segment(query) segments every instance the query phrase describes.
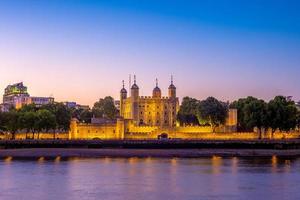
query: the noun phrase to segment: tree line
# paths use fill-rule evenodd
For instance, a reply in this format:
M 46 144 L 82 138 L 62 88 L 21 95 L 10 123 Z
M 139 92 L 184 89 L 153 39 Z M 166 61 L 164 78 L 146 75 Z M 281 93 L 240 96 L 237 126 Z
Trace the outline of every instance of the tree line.
M 272 134 L 277 130 L 287 132 L 300 126 L 300 112 L 297 108 L 295 102 L 283 96 L 278 96 L 266 103 L 264 100 L 249 96 L 246 98 L 241 98 L 229 104 L 218 100 L 213 97 L 209 97 L 205 100 L 201 101 L 190 97 L 184 97 L 177 116 L 178 120 L 181 125 L 210 125 L 214 127 L 225 123 L 227 114 L 229 108 L 233 108 L 237 109 L 238 127 L 237 126 L 239 132 L 248 131 L 252 131 L 256 127 L 260 133 L 264 129 L 272 129 Z
M 194 98 L 188 97 L 184 97 L 178 113 L 177 115 L 177 119 L 180 124 L 181 125 L 185 126 L 186 125 L 209 125 L 213 128 L 212 129 L 214 133 L 216 127 L 225 124 L 226 119 L 229 107 L 227 103 L 220 101 L 213 97 L 208 97 L 207 99 L 203 100 L 198 100 Z
M 268 102 L 250 96 L 246 98 L 242 98 L 234 102 L 229 106 L 237 109 L 238 113 L 238 131 L 251 131 L 255 126 L 260 133 L 264 129 L 270 129 L 273 135 L 276 130 L 287 132 L 294 129 L 299 128 L 300 122 L 300 113 L 296 106 L 295 102 L 286 97 L 282 96 L 277 96 L 273 99 Z
M 177 121 L 182 125 L 210 125 L 214 132 L 216 127 L 225 124 L 229 108 L 237 108 L 238 122 L 237 127 L 239 132 L 252 131 L 255 127 L 261 132 L 262 129 L 271 129 L 273 134 L 276 130 L 287 131 L 300 127 L 300 112 L 297 108 L 295 102 L 283 96 L 277 96 L 268 102 L 251 96 L 246 98 L 241 98 L 231 103 L 231 104 L 220 101 L 213 97 L 209 97 L 204 100 L 199 100 L 189 97 L 184 97 L 177 115 Z M 76 118 L 81 122 L 86 123 L 90 123 L 92 117 L 100 118 L 104 118 L 108 120 L 115 120 L 118 116 L 118 111 L 112 97 L 109 96 L 98 100 L 91 109 L 75 108 L 69 108 L 62 103 L 54 103 L 38 107 L 33 104 L 23 106 L 20 110 L 12 109 L 8 112 L 0 112 L 0 132 L 8 132 L 12 134 L 12 138 L 15 138 L 15 134 L 18 132 L 26 133 L 26 138 L 35 138 L 36 133 L 38 139 L 41 132 L 53 133 L 53 139 L 58 132 L 68 132 L 71 118 Z
M 117 118 L 118 111 L 114 103 L 114 99 L 108 96 L 96 102 L 95 103 L 92 109 L 76 108 L 69 108 L 62 103 L 53 103 L 45 105 L 38 107 L 33 104 L 25 105 L 20 109 L 17 110 L 12 108 L 9 112 L 0 112 L 0 133 L 7 132 L 11 134 L 11 138 L 15 138 L 16 133 L 20 132 L 25 133 L 25 138 L 40 138 L 40 132 L 48 133 L 52 133 L 54 139 L 58 133 L 62 132 L 66 132 L 69 130 L 71 118 L 77 118 L 81 122 L 90 123 L 92 117 L 103 118 L 113 120 Z
M 61 132 L 65 132 L 69 130 L 69 128 L 71 117 L 71 111 L 64 104 L 60 103 L 53 103 L 38 107 L 33 104 L 25 105 L 20 109 L 12 109 L 8 112 L 0 112 L 0 132 L 7 132 L 11 133 L 13 140 L 17 132 L 22 132 L 26 134 L 25 138 L 35 138 L 35 134 L 39 134 L 37 136 L 38 139 L 40 137 L 39 133 L 44 132 L 53 133 L 53 138 L 55 138 L 56 133 Z
M 92 117 L 99 118 L 103 118 L 109 120 L 115 120 L 118 116 L 119 112 L 115 105 L 114 100 L 111 96 L 108 96 L 104 98 L 101 98 L 96 102 L 94 104 L 92 108 L 93 109 L 73 108 L 71 109 L 72 115 L 72 117 L 77 119 L 81 122 L 86 123 L 91 123 L 91 119 Z

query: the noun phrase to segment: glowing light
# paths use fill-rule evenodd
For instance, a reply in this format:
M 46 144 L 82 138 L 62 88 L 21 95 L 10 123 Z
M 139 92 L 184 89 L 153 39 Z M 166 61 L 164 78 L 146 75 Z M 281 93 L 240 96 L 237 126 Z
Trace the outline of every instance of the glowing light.
M 271 161 L 272 159 L 272 166 L 276 166 L 278 161 L 277 156 L 275 155 L 273 155 Z
M 213 174 L 219 174 L 220 172 L 220 168 L 222 161 L 222 157 L 218 156 L 214 156 L 216 155 L 212 156 L 212 160 Z
M 56 163 L 60 162 L 61 158 L 60 156 L 57 156 L 54 161 Z
M 38 162 L 41 163 L 45 161 L 45 158 L 42 156 L 43 157 L 39 157 Z
M 5 158 L 4 161 L 6 163 L 10 163 L 12 161 L 13 157 L 9 156 Z

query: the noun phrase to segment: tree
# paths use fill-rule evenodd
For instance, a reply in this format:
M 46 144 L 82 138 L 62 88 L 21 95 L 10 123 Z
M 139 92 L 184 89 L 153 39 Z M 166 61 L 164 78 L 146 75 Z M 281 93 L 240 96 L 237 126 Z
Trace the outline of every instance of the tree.
M 260 139 L 261 137 L 261 129 L 263 128 L 267 128 L 268 125 L 267 120 L 267 104 L 263 101 L 251 96 L 250 96 L 246 98 L 242 98 L 238 100 L 233 102 L 230 106 L 230 108 L 236 108 L 238 111 L 238 126 L 239 130 L 246 131 L 253 131 L 253 128 L 256 127 L 258 128 L 260 135 Z
M 0 111 L 0 134 L 4 134 L 7 130 L 6 124 L 7 122 L 7 117 L 6 113 Z
M 31 103 L 33 104 L 27 104 L 22 106 L 21 109 L 18 110 L 18 111 L 23 113 L 30 112 L 36 112 L 38 109 L 35 104 Z
M 5 114 L 4 113 L 0 111 L 0 132 L 6 131 L 5 130 Z
M 6 115 L 5 117 L 5 129 L 9 131 L 12 135 L 12 139 L 15 139 L 15 135 L 20 128 L 19 120 L 19 116 L 20 116 L 18 112 L 15 110 L 13 109 L 8 112 L 4 114 Z
M 262 100 L 261 100 L 254 98 L 246 104 L 244 106 L 242 110 L 244 117 L 243 119 L 244 121 L 245 128 L 252 131 L 255 127 L 257 127 L 259 132 L 259 136 L 261 139 L 261 129 L 263 128 L 267 128 L 268 124 L 267 123 L 267 104 Z
M 299 131 L 300 128 L 300 110 L 298 110 L 297 113 L 297 125 Z
M 250 129 L 246 128 L 250 126 L 247 126 L 247 122 L 245 120 L 246 116 L 245 115 L 245 107 L 252 102 L 258 100 L 255 97 L 249 96 L 246 98 L 241 98 L 234 102 L 230 104 L 230 108 L 234 108 L 237 109 L 238 115 L 238 130 L 241 131 L 252 131 L 251 129 L 249 130 Z
M 196 99 L 188 97 L 184 97 L 178 113 L 177 116 L 177 118 L 180 124 L 183 125 L 187 125 L 185 124 L 192 125 L 199 125 L 199 122 L 197 116 L 197 111 L 199 103 L 200 102 Z
M 200 101 L 197 114 L 199 118 L 199 119 L 207 121 L 211 126 L 212 127 L 212 131 L 215 132 L 215 128 L 220 125 L 225 124 L 226 119 L 228 112 L 228 108 L 226 104 L 220 101 L 219 101 L 213 97 L 208 97 L 206 100 Z
M 56 106 L 55 114 L 54 114 L 56 118 L 57 126 L 58 129 L 64 131 L 68 131 L 70 126 L 71 117 L 71 113 L 69 109 L 63 104 L 62 103 L 58 103 Z
M 94 105 L 92 109 L 93 114 L 95 117 L 102 118 L 112 119 L 116 119 L 117 115 L 117 108 L 115 107 L 114 100 L 112 97 L 108 96 L 103 99 L 102 98 L 97 102 Z
M 28 136 L 27 136 L 30 131 L 33 135 L 33 139 L 34 138 L 34 134 L 36 130 L 36 126 L 37 116 L 35 112 L 31 111 L 25 112 L 23 109 L 22 112 L 19 112 L 20 116 L 18 120 L 20 125 L 20 129 L 25 130 L 26 134 L 26 140 Z
M 55 115 L 48 110 L 44 109 L 40 109 L 42 110 L 38 110 L 36 114 L 37 116 L 37 120 L 36 125 L 38 132 L 38 140 L 39 138 L 39 133 L 42 131 L 49 132 L 49 130 L 54 130 L 55 130 L 57 125 L 56 120 L 56 119 Z M 54 132 L 54 136 L 53 136 L 55 139 L 55 131 Z
M 281 131 L 290 131 L 290 129 L 292 129 L 296 127 L 297 123 L 297 109 L 294 102 L 287 99 L 286 97 L 282 96 L 276 96 L 275 98 L 268 103 L 268 107 L 267 111 L 268 117 L 268 124 L 269 126 L 272 130 L 272 138 L 274 133 L 278 128 Z
M 87 123 L 91 123 L 91 119 L 93 116 L 93 114 L 91 110 L 84 109 L 80 108 L 76 109 L 77 108 L 73 108 L 71 111 L 72 115 L 72 118 L 76 118 L 77 119 L 81 122 Z
M 45 109 L 49 111 L 53 114 L 54 114 L 56 121 L 56 127 L 54 130 L 54 131 L 58 130 L 63 131 L 68 131 L 69 129 L 71 119 L 72 115 L 70 114 L 72 114 L 70 109 L 62 103 L 51 103 L 53 104 L 48 104 L 41 107 L 41 109 Z
M 79 116 L 79 120 L 80 122 L 91 123 L 91 118 L 93 117 L 93 113 L 89 110 L 87 110 L 83 109 Z

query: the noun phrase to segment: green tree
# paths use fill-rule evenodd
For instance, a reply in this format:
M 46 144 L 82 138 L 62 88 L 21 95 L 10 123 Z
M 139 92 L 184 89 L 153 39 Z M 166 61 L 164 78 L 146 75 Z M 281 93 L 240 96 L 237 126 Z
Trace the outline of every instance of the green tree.
M 66 106 L 62 103 L 54 103 L 46 105 L 45 105 L 41 107 L 41 109 L 45 109 L 49 111 L 53 114 L 54 114 L 56 121 L 56 128 L 54 131 L 58 130 L 63 131 L 68 131 L 70 126 L 70 123 L 72 115 L 71 110 Z
M 48 132 L 51 130 L 55 130 L 57 126 L 56 119 L 55 115 L 48 110 L 44 109 L 40 109 L 42 110 L 38 110 L 36 114 L 37 116 L 36 126 L 38 131 L 38 140 L 39 138 L 39 133 L 43 131 Z M 55 140 L 55 131 L 53 131 L 54 133 L 53 137 Z
M 9 111 L 10 112 L 5 113 L 5 129 L 11 133 L 12 135 L 12 139 L 15 139 L 15 136 L 18 130 L 20 129 L 19 118 L 20 115 L 19 114 L 16 110 L 13 109 Z
M 266 128 L 268 127 L 267 114 L 267 104 L 263 101 L 251 96 L 250 96 L 246 98 L 242 98 L 238 100 L 233 102 L 230 106 L 230 108 L 236 108 L 238 111 L 238 129 L 241 131 L 253 131 L 253 128 L 256 127 L 258 128 L 260 135 L 260 139 L 261 137 L 261 130 L 262 128 Z
M 6 124 L 7 120 L 6 119 L 7 117 L 5 113 L 0 111 L 0 133 L 2 134 L 7 131 Z
M 35 112 L 39 109 L 38 108 L 35 104 L 31 103 L 33 104 L 28 104 L 21 107 L 21 109 L 17 110 L 22 113 L 31 112 Z
M 83 110 L 80 114 L 79 116 L 79 120 L 80 122 L 91 123 L 91 118 L 93 117 L 93 113 L 89 110 Z
M 32 111 L 25 112 L 23 109 L 22 112 L 19 112 L 20 115 L 18 119 L 19 121 L 20 128 L 26 132 L 26 140 L 28 137 L 28 133 L 32 133 L 34 139 L 34 134 L 36 129 L 36 125 L 37 117 L 36 113 Z
M 275 98 L 268 103 L 268 124 L 269 126 L 272 130 L 272 138 L 274 133 L 278 128 L 281 131 L 289 131 L 297 126 L 297 110 L 296 106 L 294 102 L 287 99 L 286 97 L 282 96 L 276 96 Z
M 211 125 L 213 133 L 214 131 L 215 133 L 215 128 L 220 125 L 225 124 L 226 119 L 228 112 L 228 108 L 226 104 L 218 100 L 213 97 L 208 97 L 206 100 L 200 101 L 198 109 L 198 113 L 197 113 L 200 120 L 202 120 L 206 121 Z
M 300 128 L 300 110 L 298 110 L 297 115 L 297 125 L 299 131 Z
M 76 109 L 77 108 L 73 108 L 71 111 L 72 115 L 72 118 L 76 118 L 77 119 L 81 122 L 87 123 L 91 123 L 91 119 L 93 116 L 93 114 L 91 110 L 84 109 L 80 108 Z
M 56 118 L 57 126 L 58 129 L 64 131 L 68 131 L 70 127 L 71 116 L 71 112 L 64 104 L 60 103 L 59 102 L 56 106 L 55 114 L 54 114 Z
M 241 131 L 251 131 L 253 130 L 249 130 L 246 128 L 250 126 L 247 126 L 247 123 L 245 119 L 246 118 L 245 113 L 245 107 L 252 102 L 258 100 L 255 97 L 249 96 L 246 98 L 241 98 L 236 101 L 232 102 L 230 106 L 230 108 L 234 108 L 237 109 L 238 115 L 238 130 Z
M 178 122 L 179 120 L 180 125 L 199 125 L 199 122 L 197 116 L 197 112 L 199 104 L 199 102 L 197 99 L 189 97 L 184 97 L 181 105 L 178 112 L 177 117 Z
M 102 98 L 94 104 L 93 109 L 92 107 L 92 112 L 95 117 L 102 118 L 112 119 L 116 119 L 117 115 L 118 112 L 116 106 L 115 108 L 114 100 L 112 97 L 108 96 L 103 99 Z
M 245 105 L 242 110 L 244 117 L 245 118 L 243 118 L 246 129 L 251 131 L 256 127 L 257 127 L 260 135 L 259 137 L 261 138 L 261 130 L 262 128 L 266 128 L 268 127 L 267 120 L 267 104 L 262 100 L 261 100 L 254 98 L 246 104 Z

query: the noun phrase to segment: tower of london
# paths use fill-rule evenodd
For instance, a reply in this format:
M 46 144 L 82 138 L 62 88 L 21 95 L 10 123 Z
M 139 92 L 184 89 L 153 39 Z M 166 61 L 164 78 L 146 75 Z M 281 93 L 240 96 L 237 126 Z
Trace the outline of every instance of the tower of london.
M 126 119 L 132 119 L 136 125 L 150 126 L 167 127 L 174 127 L 176 124 L 176 115 L 178 111 L 179 107 L 179 101 L 177 96 L 176 98 L 176 88 L 173 83 L 173 78 L 171 78 L 171 82 L 168 88 L 168 96 L 163 98 L 161 90 L 158 86 L 158 81 L 156 78 L 156 85 L 152 92 L 152 96 L 139 96 L 139 88 L 136 82 L 136 77 L 134 77 L 134 83 L 131 87 L 131 92 L 129 97 L 123 81 L 123 87 L 120 92 L 120 116 Z

